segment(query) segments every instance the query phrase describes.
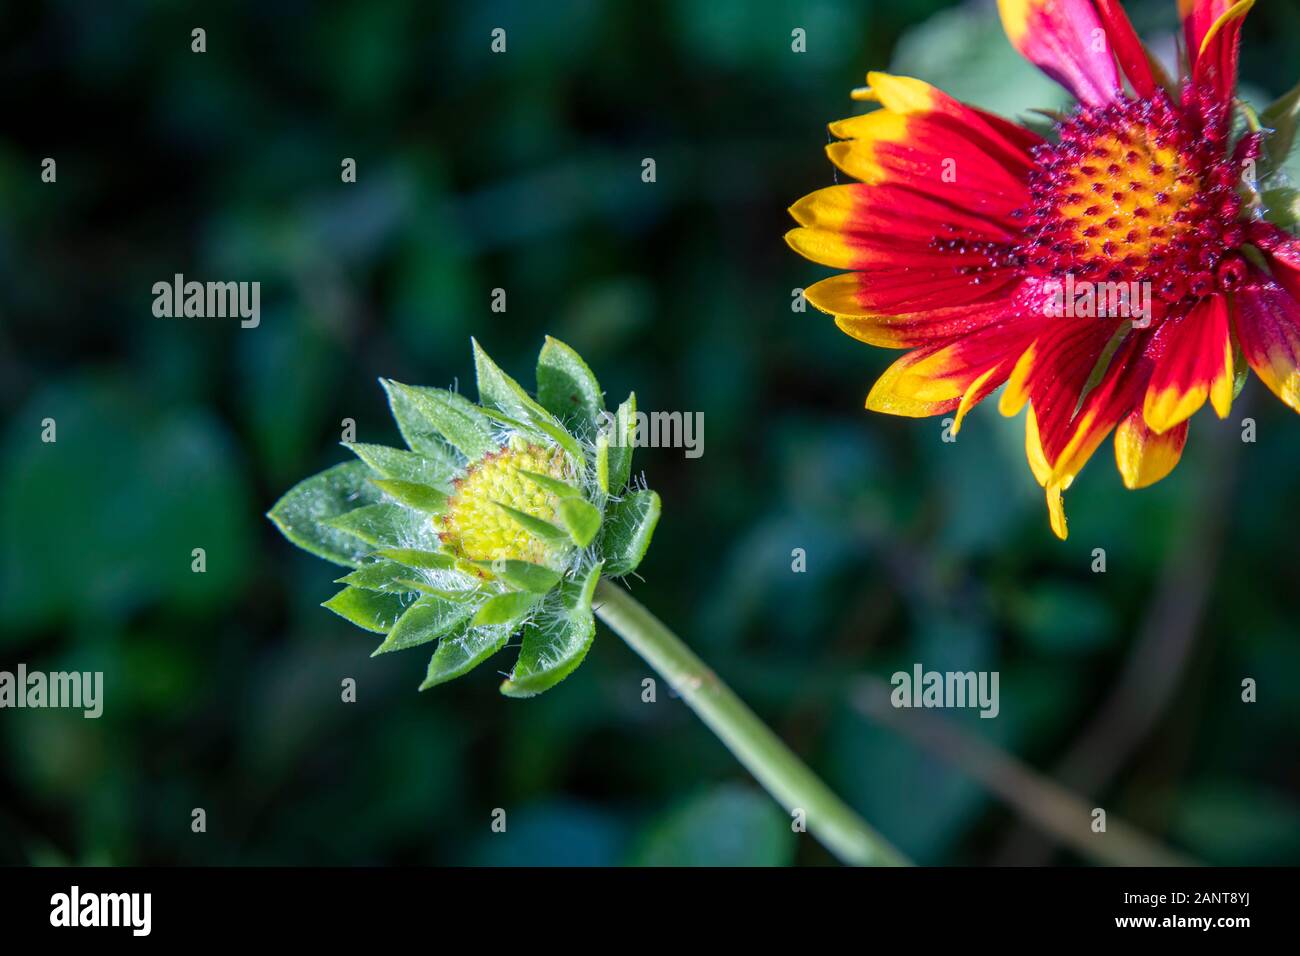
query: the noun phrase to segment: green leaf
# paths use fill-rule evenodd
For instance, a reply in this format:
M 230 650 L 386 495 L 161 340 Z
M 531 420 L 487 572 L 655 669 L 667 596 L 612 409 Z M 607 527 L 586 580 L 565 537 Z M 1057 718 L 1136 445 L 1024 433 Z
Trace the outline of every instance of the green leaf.
M 1100 653 L 1120 636 L 1110 607 L 1094 600 L 1089 590 L 1069 582 L 1045 580 L 1022 592 L 1006 596 L 1002 611 L 1026 644 L 1045 654 L 1054 655 L 1084 655 Z
M 411 648 L 451 634 L 460 632 L 473 611 L 472 606 L 435 596 L 426 596 L 411 605 L 392 628 L 384 642 L 370 656 Z
M 1254 787 L 1230 778 L 1217 777 L 1182 787 L 1176 803 L 1170 807 L 1169 838 L 1211 866 L 1282 866 L 1291 864 L 1300 852 L 1300 813 L 1293 799 L 1271 788 Z
M 427 513 L 438 514 L 446 510 L 449 495 L 430 486 L 413 482 L 395 479 L 371 479 L 372 484 L 400 503 Z
M 419 686 L 419 690 L 423 691 L 464 675 L 505 646 L 511 635 L 509 630 L 494 628 L 470 628 L 462 633 L 448 634 L 441 639 L 429 663 L 425 679 Z
M 566 614 L 572 617 L 580 617 L 590 614 L 594 592 L 604 568 L 605 561 L 598 561 L 588 567 L 582 576 L 564 582 L 558 590 L 560 603 Z
M 547 475 L 519 469 L 519 473 L 545 490 L 562 498 L 578 496 L 582 493 L 579 488 L 562 480 Z
M 673 810 L 650 826 L 633 852 L 630 862 L 640 866 L 787 866 L 794 860 L 796 841 L 788 816 L 760 791 L 735 785 L 724 785 Z
M 607 457 L 606 474 L 606 492 L 612 494 L 620 494 L 630 480 L 632 458 L 636 427 L 636 393 L 631 393 L 626 401 L 622 403 L 612 417 L 607 414 L 602 423 L 601 437 L 605 438 L 605 449 L 602 454 L 598 437 L 598 456 L 603 454 Z
M 428 551 L 406 548 L 384 548 L 374 552 L 377 555 L 410 567 L 437 570 L 446 570 L 455 567 L 456 561 L 450 555 L 435 551 Z
M 476 406 L 485 417 L 511 431 L 524 432 L 531 441 L 542 442 L 546 439 L 546 434 L 525 421 L 512 417 L 496 408 L 488 406 Z
M 580 497 L 561 498 L 558 504 L 558 513 L 572 541 L 579 547 L 584 548 L 591 543 L 601 526 L 601 513 L 596 507 Z
M 473 462 L 500 445 L 495 439 L 491 422 L 473 403 L 456 393 L 445 390 L 419 386 L 409 386 L 389 380 L 384 380 L 393 413 L 403 437 L 414 450 L 424 453 L 423 447 L 439 436 Z
M 323 522 L 329 527 L 350 534 L 374 547 L 399 544 L 410 531 L 410 512 L 398 505 L 387 503 L 376 503 L 358 508 Z
M 523 628 L 520 655 L 511 676 L 502 682 L 499 689 L 505 697 L 526 698 L 538 695 L 557 684 L 574 671 L 583 661 L 591 645 L 595 631 L 594 618 L 590 617 L 584 621 L 575 621 L 565 618 L 543 622 L 531 622 Z
M 549 568 L 519 560 L 498 559 L 493 561 L 477 561 L 472 563 L 489 571 L 512 587 L 536 593 L 544 593 L 550 590 L 561 581 L 563 575 Z
M 1297 86 L 1270 105 L 1261 113 L 1259 118 L 1262 125 L 1274 131 L 1263 141 L 1266 158 L 1273 169 L 1280 167 L 1286 161 L 1294 146 L 1298 124 L 1300 124 L 1300 85 Z
M 1007 42 L 1000 19 L 973 5 L 962 4 L 929 16 L 902 34 L 893 49 L 890 68 L 899 75 L 920 77 L 962 101 L 1011 119 L 1034 108 L 1067 109 L 1069 94 L 1025 59 Z
M 537 371 L 537 397 L 540 404 L 559 419 L 566 427 L 580 435 L 592 435 L 598 426 L 598 416 L 605 408 L 602 391 L 596 378 L 584 360 L 570 346 L 548 335 L 539 356 Z
M 657 492 L 641 489 L 610 505 L 606 512 L 605 527 L 599 550 L 605 561 L 605 573 L 613 577 L 629 574 L 637 568 L 646 553 L 661 512 L 661 503 Z
M 431 486 L 445 492 L 451 491 L 452 482 L 460 470 L 460 463 L 449 449 L 439 452 L 440 457 L 414 453 L 409 451 L 375 444 L 343 443 L 346 447 L 374 470 L 380 477 L 405 481 Z
M 610 482 L 609 439 L 605 434 L 599 432 L 595 445 L 595 467 L 598 486 L 603 493 L 607 495 L 611 494 Z
M 476 369 L 480 405 L 497 409 L 509 417 L 522 422 L 529 422 L 536 418 L 553 419 L 551 415 L 526 393 L 521 386 L 495 363 L 476 340 L 471 339 Z
M 540 594 L 526 591 L 510 591 L 492 597 L 479 608 L 470 625 L 474 627 L 499 626 L 512 626 L 524 618 L 540 599 Z
M 1270 222 L 1285 229 L 1289 229 L 1300 223 L 1300 190 L 1290 187 L 1280 187 L 1263 191 L 1261 197 L 1265 210 L 1265 218 Z
M 370 590 L 393 592 L 409 592 L 426 590 L 428 585 L 417 572 L 406 566 L 393 561 L 383 560 L 364 565 L 334 582 Z
M 1244 352 L 1238 343 L 1234 342 L 1234 380 L 1233 401 L 1237 399 L 1243 390 L 1249 378 L 1250 368 L 1245 358 Z
M 1084 385 L 1078 402 L 1081 406 L 1083 401 L 1102 381 L 1116 352 L 1132 330 L 1132 322 L 1127 320 L 1122 322 L 1107 342 L 1100 353 Z
M 335 466 L 295 485 L 268 511 L 268 516 L 289 541 L 312 554 L 337 564 L 356 567 L 369 550 L 354 536 L 331 525 L 331 521 L 363 505 L 376 501 L 379 495 L 368 485 L 369 470 L 363 462 L 355 461 Z
M 497 502 L 497 506 L 525 530 L 547 541 L 569 543 L 569 536 L 567 531 L 551 523 L 519 510 Z
M 500 685 L 501 694 L 512 697 L 530 697 L 550 689 L 572 673 L 583 661 L 593 640 L 595 627 L 591 606 L 592 596 L 603 566 L 598 563 L 589 568 L 581 579 L 564 582 L 559 589 L 561 613 L 551 618 L 544 617 L 526 626 L 523 631 L 521 652 L 510 677 Z
M 351 587 L 347 587 L 322 605 L 354 624 L 366 630 L 379 633 L 387 633 L 398 620 L 406 606 L 400 595 Z
M 200 390 L 182 389 L 160 403 L 155 380 L 130 363 L 69 362 L 64 371 L 42 364 L 18 381 L 14 363 L 0 373 L 6 387 L 0 445 L 0 646 L 33 646 L 42 634 L 72 634 L 91 620 L 117 633 L 130 609 L 152 608 L 177 620 L 197 620 L 214 614 L 237 615 L 255 581 L 265 580 L 264 550 L 253 519 L 270 505 L 253 486 L 270 477 L 279 491 L 290 487 L 279 479 L 270 457 L 241 455 L 232 417 L 203 402 Z M 296 577 L 286 563 L 298 558 L 276 543 L 272 550 L 283 574 Z M 346 553 L 320 554 L 340 564 L 351 563 L 356 542 L 339 538 Z M 206 548 L 207 573 L 191 572 L 195 546 Z M 44 443 L 36 426 L 53 428 L 56 421 L 58 442 Z M 190 650 L 172 643 L 166 654 L 189 661 Z M 4 331 L 0 352 L 17 360 Z M 318 553 L 327 550 L 308 540 L 293 542 Z M 160 660 L 148 672 L 160 676 L 168 665 Z M 0 325 L 15 333 L 8 309 Z M 268 340 L 259 335 L 258 348 L 239 350 L 251 356 Z M 131 654 L 130 645 L 105 653 Z
M 510 430 L 519 433 L 531 442 L 544 444 L 550 440 L 565 450 L 575 460 L 582 460 L 582 451 L 580 443 L 558 422 L 549 418 L 545 421 L 523 420 L 512 417 L 496 408 L 484 406 L 480 409 L 483 415 Z
M 554 416 L 534 400 L 509 376 L 494 363 L 476 340 L 472 340 L 476 367 L 480 403 L 498 410 L 505 415 L 540 431 L 561 446 L 578 462 L 584 459 L 581 445 Z
M 403 386 L 389 380 L 379 379 L 387 394 L 391 412 L 404 441 L 413 452 L 445 465 L 450 471 L 455 472 L 462 466 L 462 454 L 447 441 L 417 403 L 414 396 L 421 389 L 410 386 Z

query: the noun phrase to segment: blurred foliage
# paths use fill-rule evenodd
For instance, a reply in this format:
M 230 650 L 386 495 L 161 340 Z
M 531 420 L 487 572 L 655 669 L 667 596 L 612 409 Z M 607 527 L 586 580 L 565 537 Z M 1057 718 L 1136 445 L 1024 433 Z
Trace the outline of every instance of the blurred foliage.
M 438 385 L 468 382 L 470 333 L 519 375 L 549 331 L 588 357 L 612 398 L 636 388 L 641 408 L 704 412 L 705 456 L 647 448 L 638 461 L 664 498 L 664 517 L 634 593 L 672 625 L 869 819 L 922 863 L 998 861 L 1018 821 L 967 777 L 852 709 L 851 679 L 923 663 L 929 669 L 997 668 L 1002 674 L 1002 717 L 960 723 L 1049 771 L 1111 694 L 1170 560 L 1185 548 L 1227 444 L 1236 445 L 1237 479 L 1221 517 L 1228 528 L 1187 675 L 1154 734 L 1101 799 L 1109 809 L 1209 863 L 1300 862 L 1300 647 L 1295 620 L 1300 571 L 1291 519 L 1300 505 L 1300 422 L 1253 381 L 1246 390 L 1259 441 L 1237 443 L 1238 424 L 1198 416 L 1183 466 L 1155 489 L 1125 493 L 1104 449 L 1070 492 L 1071 540 L 1056 543 L 1022 453 L 1022 424 L 977 409 L 954 445 L 940 441 L 941 423 L 869 416 L 860 409 L 869 384 L 893 356 L 849 341 L 821 314 L 790 312 L 791 291 L 827 274 L 785 248 L 786 206 L 835 177 L 822 152 L 826 122 L 857 111 L 846 95 L 870 67 L 910 71 L 1012 117 L 1062 102 L 1058 92 L 1010 52 L 989 2 L 948 9 L 942 0 L 792 0 L 711 2 L 223 3 L 195 13 L 176 3 L 58 1 L 0 11 L 0 70 L 15 99 L 0 140 L 0 394 L 7 413 L 0 462 L 0 666 L 105 671 L 106 709 L 98 722 L 58 711 L 0 711 L 0 863 L 828 863 L 827 853 L 788 825 L 711 735 L 662 688 L 657 705 L 640 702 L 645 666 L 603 629 L 581 673 L 542 699 L 502 700 L 492 666 L 424 695 L 406 660 L 368 659 L 370 643 L 318 605 L 334 590 L 318 562 L 285 543 L 261 514 L 295 480 L 348 457 L 336 444 L 348 418 L 361 441 L 394 442 L 378 377 Z M 262 282 L 262 324 L 153 318 L 150 287 L 174 276 Z M 1272 3 L 1255 9 L 1246 28 L 1245 81 L 1266 96 L 1289 88 L 1300 53 L 1300 12 Z M 1159 49 L 1172 49 L 1173 1 L 1129 5 Z M 58 158 L 58 185 L 38 183 L 42 157 Z M 1240 703 L 1242 677 L 1260 680 L 1260 703 Z M 508 53 L 489 52 L 494 26 L 508 29 Z M 340 183 L 341 158 L 357 159 L 358 183 Z M 206 28 L 208 53 L 190 53 L 192 27 Z M 190 832 L 192 807 L 207 809 L 208 833 Z M 193 547 L 206 548 L 207 574 L 189 572 Z M 58 420 L 58 443 L 39 441 L 43 418 Z M 488 829 L 495 807 L 509 811 L 507 834 Z M 792 28 L 807 29 L 807 53 L 790 52 Z M 658 182 L 640 182 L 644 156 L 657 159 Z M 489 310 L 492 289 L 508 290 L 508 312 Z M 339 701 L 344 677 L 357 679 L 357 703 Z M 791 573 L 791 549 L 806 549 L 807 573 Z M 1107 551 L 1106 574 L 1088 571 L 1096 547 Z

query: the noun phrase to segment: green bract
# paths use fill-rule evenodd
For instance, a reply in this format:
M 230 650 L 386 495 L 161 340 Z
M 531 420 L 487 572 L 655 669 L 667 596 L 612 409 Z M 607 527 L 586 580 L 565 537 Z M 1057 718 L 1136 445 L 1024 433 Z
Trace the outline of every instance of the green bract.
M 1297 131 L 1300 126 L 1300 84 L 1270 105 L 1257 117 L 1248 117 L 1248 127 L 1251 131 L 1262 130 L 1265 134 L 1262 153 L 1259 160 L 1258 180 L 1260 211 L 1267 220 L 1285 229 L 1293 230 L 1300 222 L 1300 157 L 1296 148 Z
M 621 576 L 635 571 L 647 549 L 661 510 L 658 495 L 646 489 L 630 490 L 632 435 L 613 433 L 614 423 L 634 420 L 635 396 L 623 403 L 627 417 L 607 414 L 598 381 L 586 364 L 569 346 L 548 337 L 537 362 L 537 399 L 530 396 L 474 343 L 479 405 L 452 391 L 383 381 L 395 421 L 407 448 L 357 443 L 345 445 L 358 457 L 297 484 L 267 514 L 291 542 L 318 556 L 353 569 L 336 581 L 345 587 L 323 605 L 365 630 L 384 636 L 374 654 L 436 643 L 421 690 L 463 675 L 501 649 L 516 634 L 522 635 L 519 657 L 500 691 L 511 696 L 532 696 L 557 684 L 581 663 L 595 634 L 591 598 L 600 575 Z

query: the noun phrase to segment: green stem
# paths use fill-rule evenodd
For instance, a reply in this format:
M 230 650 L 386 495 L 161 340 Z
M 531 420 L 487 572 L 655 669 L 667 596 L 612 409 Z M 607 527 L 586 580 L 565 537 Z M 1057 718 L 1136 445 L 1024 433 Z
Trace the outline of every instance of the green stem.
M 660 675 L 787 811 L 802 810 L 809 830 L 843 862 L 856 865 L 906 865 L 910 862 L 856 814 L 781 741 L 677 636 L 622 588 L 603 578 L 595 591 L 595 613 Z

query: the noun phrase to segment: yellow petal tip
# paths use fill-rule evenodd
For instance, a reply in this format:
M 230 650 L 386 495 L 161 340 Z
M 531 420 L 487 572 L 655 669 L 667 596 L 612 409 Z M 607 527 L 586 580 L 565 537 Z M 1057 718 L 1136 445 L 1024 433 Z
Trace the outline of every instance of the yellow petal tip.
M 1066 541 L 1068 534 L 1067 522 L 1064 510 L 1060 485 L 1049 484 L 1046 489 L 1046 497 L 1049 514 L 1049 518 L 1051 529 L 1058 539 Z

